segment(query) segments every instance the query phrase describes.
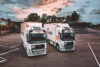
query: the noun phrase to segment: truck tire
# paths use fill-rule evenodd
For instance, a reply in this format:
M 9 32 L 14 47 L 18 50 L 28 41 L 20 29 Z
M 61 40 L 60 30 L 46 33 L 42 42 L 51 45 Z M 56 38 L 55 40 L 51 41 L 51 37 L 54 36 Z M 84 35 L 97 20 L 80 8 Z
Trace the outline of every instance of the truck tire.
M 51 45 L 50 41 L 49 43 L 50 40 L 48 38 L 48 45 Z
M 29 57 L 27 50 L 27 48 L 25 48 L 26 56 Z
M 27 57 L 29 57 L 28 54 L 27 50 L 26 53 Z
M 57 43 L 56 48 L 59 52 L 59 45 Z
M 23 42 L 21 42 L 21 45 L 23 45 Z

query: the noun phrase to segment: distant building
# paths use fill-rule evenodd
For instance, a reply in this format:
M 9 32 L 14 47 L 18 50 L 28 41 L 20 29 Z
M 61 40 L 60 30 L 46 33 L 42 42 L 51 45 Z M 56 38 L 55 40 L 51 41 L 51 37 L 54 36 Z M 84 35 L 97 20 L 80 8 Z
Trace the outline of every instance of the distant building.
M 9 28 L 9 25 L 7 21 L 0 21 L 0 27 L 5 28 Z
M 6 25 L 8 23 L 5 21 L 1 21 L 0 23 L 1 27 L 2 25 Z

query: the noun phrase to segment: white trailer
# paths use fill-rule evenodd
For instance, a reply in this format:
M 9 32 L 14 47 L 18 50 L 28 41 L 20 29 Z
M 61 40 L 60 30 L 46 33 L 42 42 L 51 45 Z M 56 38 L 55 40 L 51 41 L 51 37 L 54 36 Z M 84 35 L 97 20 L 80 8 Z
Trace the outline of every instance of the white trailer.
M 25 22 L 21 24 L 21 37 L 23 46 L 25 49 L 27 56 L 32 56 L 45 55 L 47 52 L 47 46 L 46 39 L 46 35 L 43 29 L 42 24 L 43 23 L 33 22 Z
M 73 29 L 68 25 L 70 24 L 64 23 L 51 23 L 49 24 L 45 24 L 44 27 L 46 31 L 47 37 L 48 40 L 50 44 L 51 44 L 55 47 L 56 47 L 57 50 L 62 51 L 74 51 L 75 49 L 75 33 Z

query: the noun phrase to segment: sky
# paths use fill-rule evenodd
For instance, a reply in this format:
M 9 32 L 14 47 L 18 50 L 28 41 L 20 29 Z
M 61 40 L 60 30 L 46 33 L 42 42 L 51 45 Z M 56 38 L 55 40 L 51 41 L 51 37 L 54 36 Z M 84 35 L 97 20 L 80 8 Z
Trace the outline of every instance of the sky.
M 67 3 L 67 2 L 69 0 L 58 0 L 57 2 L 53 2 L 49 4 L 43 5 L 39 5 L 44 2 L 41 1 L 43 0 L 0 0 L 0 13 L 1 17 L 8 18 L 8 17 L 14 20 L 18 20 L 16 21 L 21 20 L 22 20 L 27 17 L 30 13 L 37 13 L 41 16 L 44 12 L 45 13 L 49 15 L 53 15 L 56 14 L 56 13 L 59 7 L 60 8 L 64 8 Z M 63 1 L 66 2 L 66 4 L 63 4 Z
M 83 21 L 95 24 L 100 24 L 100 0 L 79 0 L 77 1 L 71 5 L 66 7 L 60 12 L 59 13 L 58 15 L 60 16 L 64 16 L 69 15 L 74 11 L 76 11 L 80 14 L 81 18 L 80 21 L 81 21 L 85 22 Z
M 37 13 L 41 16 L 44 12 L 45 13 L 49 15 L 65 16 L 70 15 L 73 11 L 77 11 L 80 15 L 81 17 L 80 21 L 90 22 L 94 24 L 100 24 L 100 6 L 99 8 L 100 4 L 100 0 L 58 0 L 57 2 L 53 2 L 49 4 L 41 5 L 42 2 L 43 4 L 42 0 L 0 0 L 0 17 L 9 18 L 15 21 L 23 21 L 25 17 L 26 18 L 30 13 Z M 57 13 L 56 13 L 60 7 L 61 8 L 63 9 Z

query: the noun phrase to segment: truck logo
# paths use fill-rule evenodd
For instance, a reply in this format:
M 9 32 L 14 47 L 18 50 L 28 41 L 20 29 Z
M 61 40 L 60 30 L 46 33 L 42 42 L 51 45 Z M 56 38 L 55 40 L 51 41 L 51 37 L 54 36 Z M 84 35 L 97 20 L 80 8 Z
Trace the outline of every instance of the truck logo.
M 60 40 L 59 36 L 56 35 L 56 39 L 59 40 Z
M 46 29 L 46 34 L 48 34 L 48 31 Z

